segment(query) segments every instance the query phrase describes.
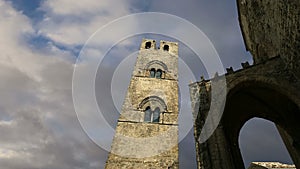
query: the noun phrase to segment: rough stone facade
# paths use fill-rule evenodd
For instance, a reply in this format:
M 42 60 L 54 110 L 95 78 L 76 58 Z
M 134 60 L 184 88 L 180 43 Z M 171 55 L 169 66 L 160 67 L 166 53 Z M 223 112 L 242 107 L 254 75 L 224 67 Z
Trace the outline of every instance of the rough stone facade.
M 254 62 L 258 63 L 266 61 L 270 58 L 280 56 L 285 61 L 288 68 L 299 76 L 300 62 L 298 58 L 300 55 L 300 16 L 299 1 L 297 0 L 237 0 L 240 24 L 243 35 L 245 41 L 246 49 L 250 51 L 254 58 Z
M 173 42 L 161 41 L 159 50 L 156 47 L 156 41 L 148 39 L 143 39 L 127 93 L 118 122 L 110 154 L 106 163 L 106 169 L 138 169 L 142 168 L 149 169 L 174 169 L 178 168 L 178 80 L 178 43 Z M 154 114 L 159 111 L 159 118 Z
M 237 0 L 240 24 L 243 33 L 246 49 L 250 51 L 253 56 L 254 64 L 242 63 L 243 69 L 236 71 L 229 67 L 225 75 L 227 86 L 227 93 L 225 105 L 222 118 L 217 128 L 209 139 L 203 143 L 199 143 L 199 136 L 206 121 L 207 114 L 209 109 L 214 107 L 215 103 L 211 102 L 211 84 L 218 79 L 218 77 L 208 80 L 203 80 L 190 84 L 190 90 L 193 113 L 195 118 L 195 134 L 198 168 L 201 169 L 242 169 L 244 166 L 238 143 L 239 132 L 245 122 L 254 117 L 264 118 L 275 123 L 282 138 L 296 167 L 300 169 L 300 125 L 299 121 L 300 117 L 300 63 L 300 1 L 288 0 Z
M 283 164 L 278 162 L 252 162 L 249 168 L 247 169 L 296 169 L 296 166 L 294 165 Z

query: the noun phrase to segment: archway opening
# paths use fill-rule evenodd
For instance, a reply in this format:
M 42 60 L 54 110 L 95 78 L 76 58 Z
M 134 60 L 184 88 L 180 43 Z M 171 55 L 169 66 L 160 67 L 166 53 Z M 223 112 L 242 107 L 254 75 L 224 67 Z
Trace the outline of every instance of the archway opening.
M 246 82 L 242 82 L 229 91 L 227 98 L 223 116 L 222 119 L 222 127 L 224 131 L 227 144 L 223 147 L 228 150 L 223 151 L 230 156 L 228 160 L 233 167 L 237 169 L 245 168 L 249 164 L 244 164 L 243 159 L 239 145 L 239 134 L 242 128 L 246 123 L 249 120 L 256 117 L 268 120 L 275 123 L 278 130 L 286 148 L 294 163 L 298 168 L 300 165 L 300 146 L 298 146 L 300 141 L 300 123 L 299 125 L 300 113 L 299 106 L 293 101 L 281 90 L 283 88 L 278 86 L 274 86 L 270 84 L 266 84 L 256 81 L 248 81 Z M 260 137 L 258 131 L 262 130 L 264 129 L 257 129 L 252 132 L 258 134 L 253 136 L 253 138 Z M 262 154 L 258 153 L 257 157 L 259 161 L 264 160 Z M 263 147 L 260 151 L 266 151 L 268 147 Z M 271 132 L 267 134 L 276 134 L 276 132 Z M 281 154 L 274 153 L 277 157 Z M 279 141 L 280 143 L 280 138 L 275 140 Z M 267 146 L 271 146 L 268 143 Z
M 145 45 L 146 50 L 147 49 L 151 48 L 151 42 L 146 42 Z
M 248 168 L 252 162 L 279 162 L 287 164 L 294 164 L 285 145 L 279 133 L 275 124 L 271 121 L 260 118 L 252 118 L 246 122 L 240 131 L 239 138 L 239 145 L 242 156 L 244 162 L 245 168 Z
M 165 51 L 169 51 L 169 45 L 164 45 L 163 50 Z

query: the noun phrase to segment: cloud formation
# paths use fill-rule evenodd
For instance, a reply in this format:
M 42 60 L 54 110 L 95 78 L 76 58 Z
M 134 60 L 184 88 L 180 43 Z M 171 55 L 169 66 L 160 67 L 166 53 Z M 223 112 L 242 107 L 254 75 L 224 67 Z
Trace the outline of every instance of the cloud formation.
M 122 16 L 130 14 L 130 1 L 126 0 L 125 1 L 109 0 L 102 0 L 101 2 L 94 0 L 90 0 L 83 3 L 81 1 L 63 0 L 47 0 L 42 3 L 41 8 L 45 13 L 43 21 L 38 24 L 39 34 L 47 37 L 58 43 L 65 45 L 80 45 L 84 44 L 88 37 L 89 37 L 99 28 L 103 26 L 107 23 Z M 112 36 L 113 34 L 107 35 Z
M 87 1 L 55 0 L 47 0 L 39 1 L 38 7 L 30 15 L 18 5 L 18 1 L 0 0 L 0 77 L 1 81 L 0 86 L 0 167 L 7 169 L 17 169 L 32 168 L 47 169 L 60 168 L 64 169 L 89 168 L 103 168 L 108 154 L 91 141 L 81 128 L 73 107 L 72 96 L 72 75 L 75 62 L 80 49 L 91 35 L 99 28 L 119 17 L 136 12 L 150 11 L 170 13 L 189 20 L 206 33 L 217 49 L 225 66 L 240 67 L 239 63 L 247 60 L 251 61 L 250 56 L 245 51 L 239 29 L 234 0 L 227 3 L 190 0 L 184 1 L 178 0 L 152 1 L 144 0 L 140 1 L 124 0 L 120 1 L 114 0 L 91 0 Z M 117 51 L 112 51 L 113 58 L 104 62 L 104 68 L 111 72 L 121 58 L 138 49 L 138 39 L 121 42 Z M 193 136 L 191 132 L 180 144 L 180 164 L 182 168 L 195 168 L 195 160 Z M 199 69 L 199 64 L 193 62 L 192 56 L 184 56 L 186 62 L 191 65 L 191 69 Z M 136 30 L 139 25 L 134 21 L 119 29 Z M 100 55 L 103 50 L 92 47 L 90 49 L 91 57 Z M 115 36 L 112 29 L 103 39 L 109 41 Z M 181 50 L 186 54 L 189 50 L 185 47 Z M 189 96 L 184 102 L 189 105 Z M 253 155 L 248 156 L 250 160 Z
M 27 43 L 28 37 L 35 36 L 35 32 L 30 20 L 26 16 L 12 8 L 11 4 L 5 1 L 0 1 L 0 36 L 1 34 L 0 75 L 1 80 L 0 87 L 0 131 L 1 135 L 0 162 L 1 168 L 13 169 L 26 168 L 99 168 L 100 164 L 104 162 L 106 157 L 97 146 L 90 141 L 80 127 L 72 106 L 71 84 L 74 58 L 70 52 L 61 50 L 50 43 L 43 49 L 39 50 L 34 50 L 31 45 Z

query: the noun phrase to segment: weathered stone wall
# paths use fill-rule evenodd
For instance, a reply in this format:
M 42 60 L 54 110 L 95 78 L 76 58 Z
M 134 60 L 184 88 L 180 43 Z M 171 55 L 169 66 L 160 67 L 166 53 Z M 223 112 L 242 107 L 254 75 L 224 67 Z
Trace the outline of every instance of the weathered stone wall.
M 179 110 L 178 106 L 178 67 L 178 44 L 174 42 L 160 41 L 160 49 L 156 48 L 155 40 L 143 39 L 132 76 L 123 105 L 122 110 L 116 129 L 116 133 L 112 145 L 111 152 L 107 161 L 106 169 L 149 168 L 153 169 L 178 168 L 178 114 Z M 144 122 L 145 108 L 149 106 L 152 108 L 159 107 L 161 111 L 159 122 Z M 161 78 L 150 77 L 150 69 L 161 70 L 162 74 Z
M 149 69 L 152 68 L 159 68 L 164 71 L 165 77 L 164 75 L 164 79 L 168 79 L 177 80 L 178 78 L 178 66 L 174 66 L 174 63 L 178 63 L 178 43 L 173 42 L 161 41 L 160 44 L 161 47 L 157 50 L 155 46 L 150 46 L 152 47 L 146 50 L 145 49 L 145 43 L 150 41 L 146 39 L 144 39 L 142 43 L 140 48 L 139 55 L 140 57 L 137 58 L 137 61 L 134 69 L 133 76 L 143 77 L 149 75 Z M 164 51 L 164 45 L 168 45 L 169 46 L 169 50 L 168 51 Z M 151 44 L 156 44 L 156 42 L 151 40 Z
M 117 155 L 111 154 L 110 155 L 108 160 L 107 163 L 109 163 L 109 167 L 108 165 L 107 168 L 114 169 L 161 169 L 168 169 L 168 167 L 171 169 L 178 169 L 178 161 L 174 161 L 174 159 L 178 158 L 178 147 L 174 147 L 174 148 L 170 150 L 155 156 L 153 156 L 149 158 L 131 158 L 121 157 Z
M 130 83 L 130 87 L 128 89 L 126 100 L 123 107 L 122 112 L 123 112 L 121 116 L 120 120 L 128 120 L 138 122 L 142 122 L 144 119 L 143 113 L 143 109 L 139 108 L 139 104 L 147 97 L 154 96 L 158 96 L 164 100 L 167 107 L 167 110 L 163 114 L 161 119 L 161 123 L 166 124 L 177 124 L 178 112 L 178 84 L 176 80 L 172 80 L 160 79 L 144 77 L 133 77 Z M 124 119 L 124 115 L 125 117 L 127 119 Z
M 254 58 L 254 63 L 259 63 L 267 60 L 272 57 L 281 56 L 285 61 L 288 68 L 300 77 L 300 60 L 298 59 L 300 55 L 300 0 L 237 0 L 238 4 L 240 24 L 245 42 L 246 48 L 250 51 Z
M 247 169 L 277 169 L 275 168 L 280 169 L 296 169 L 296 166 L 294 165 L 284 164 L 277 162 L 252 162 L 249 168 Z
M 213 81 L 204 80 L 190 84 L 191 98 L 193 113 L 198 115 L 195 121 L 195 133 L 198 168 L 205 169 L 235 168 L 239 169 L 244 167 L 238 147 L 238 133 L 243 124 L 252 117 L 261 117 L 272 121 L 277 124 L 284 127 L 289 133 L 281 134 L 286 145 L 295 164 L 299 165 L 300 150 L 297 146 L 300 138 L 299 132 L 300 128 L 298 121 L 299 117 L 300 101 L 300 91 L 296 89 L 300 88 L 300 82 L 293 73 L 289 72 L 282 58 L 276 57 L 265 62 L 251 66 L 248 66 L 241 70 L 235 71 L 230 71 L 226 74 L 227 90 L 227 101 L 222 119 L 218 127 L 210 138 L 204 143 L 199 144 L 198 139 L 208 112 L 207 104 L 203 104 L 201 93 L 210 91 L 208 85 Z M 259 106 L 247 100 L 243 100 L 244 96 L 236 99 L 233 101 L 231 97 L 241 96 L 240 91 L 245 92 L 247 96 L 259 102 Z M 279 94 L 271 95 L 262 94 L 270 88 Z M 289 101 L 284 99 L 285 96 L 289 99 Z M 293 134 L 292 138 L 289 134 Z M 198 103 L 199 107 L 197 108 Z
M 205 89 L 201 89 L 204 83 L 209 84 L 209 81 L 201 81 L 190 85 L 192 108 L 195 119 L 195 133 L 198 167 L 202 169 L 207 169 L 234 168 L 239 169 L 244 168 L 242 159 L 238 144 L 238 134 L 240 129 L 246 121 L 254 117 L 264 118 L 273 121 L 277 126 L 288 150 L 296 166 L 300 168 L 300 126 L 298 121 L 300 117 L 300 78 L 300 0 L 237 0 L 240 24 L 246 48 L 253 55 L 254 65 L 242 64 L 243 70 L 234 71 L 231 67 L 226 75 L 227 87 L 227 99 L 222 119 L 212 136 L 204 143 L 198 143 L 197 140 L 208 112 L 207 105 L 202 103 L 201 94 Z

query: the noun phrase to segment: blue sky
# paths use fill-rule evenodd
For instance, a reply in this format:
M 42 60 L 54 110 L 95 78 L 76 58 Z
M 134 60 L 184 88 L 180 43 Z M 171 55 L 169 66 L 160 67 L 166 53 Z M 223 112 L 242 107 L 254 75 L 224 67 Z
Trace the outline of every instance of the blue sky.
M 82 2 L 67 0 L 0 0 L 0 50 L 0 75 L 1 79 L 0 90 L 0 134 L 0 166 L 7 169 L 36 168 L 46 169 L 55 168 L 67 169 L 80 168 L 103 168 L 107 157 L 107 152 L 92 142 L 81 128 L 74 110 L 72 98 L 72 77 L 74 65 L 81 49 L 91 35 L 101 27 L 120 17 L 139 12 L 162 12 L 178 16 L 187 20 L 203 31 L 213 44 L 219 55 L 224 67 L 232 67 L 236 70 L 241 68 L 240 63 L 247 61 L 252 62 L 251 56 L 245 49 L 238 22 L 235 0 L 225 2 L 221 0 L 189 0 L 185 1 L 177 0 L 144 0 L 140 1 L 128 0 L 119 1 L 115 0 L 90 0 Z M 273 124 L 259 119 L 255 119 L 248 122 L 241 131 L 240 144 L 246 165 L 253 160 L 291 162 Z M 100 75 L 109 79 L 117 66 L 128 55 L 138 50 L 142 37 L 153 38 L 158 41 L 169 37 L 147 34 L 130 37 L 119 43 L 111 50 L 105 63 L 108 73 Z M 189 132 L 187 136 L 180 142 L 180 168 L 195 168 L 195 156 L 193 144 L 193 132 Z M 193 62 L 195 55 L 188 47 L 181 43 L 180 55 L 190 68 L 197 71 L 196 76 L 197 81 L 202 74 L 206 75 L 203 65 Z M 130 68 L 134 62 L 133 56 L 127 66 L 124 83 L 115 86 L 120 91 L 120 97 L 124 96 L 125 90 L 120 90 L 127 87 L 131 75 Z M 138 30 L 137 23 L 133 22 L 119 29 Z M 101 39 L 109 42 L 115 34 L 113 30 Z M 261 140 L 270 140 L 268 146 L 252 138 L 261 138 Z M 90 50 L 92 55 L 100 55 L 102 50 Z M 105 131 L 99 130 L 99 136 L 104 139 Z M 189 104 L 189 97 L 187 97 L 184 103 Z M 117 117 L 112 117 L 112 122 Z M 181 32 L 188 35 L 189 32 Z M 100 90 L 108 90 L 104 87 Z M 112 110 L 117 109 L 112 106 Z
M 42 2 L 42 0 L 31 0 L 30 3 L 28 1 L 18 0 L 5 0 L 8 2 L 12 2 L 12 5 L 16 10 L 23 11 L 23 14 L 33 19 L 34 20 L 38 18 L 42 18 L 43 17 L 38 15 L 44 14 L 41 12 L 43 11 L 38 10 L 39 7 Z

